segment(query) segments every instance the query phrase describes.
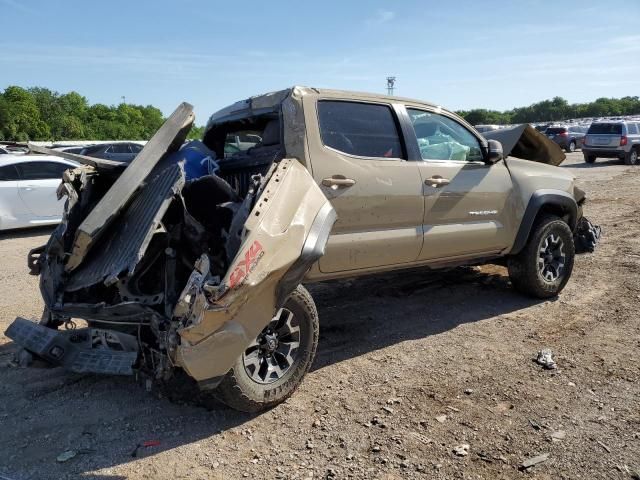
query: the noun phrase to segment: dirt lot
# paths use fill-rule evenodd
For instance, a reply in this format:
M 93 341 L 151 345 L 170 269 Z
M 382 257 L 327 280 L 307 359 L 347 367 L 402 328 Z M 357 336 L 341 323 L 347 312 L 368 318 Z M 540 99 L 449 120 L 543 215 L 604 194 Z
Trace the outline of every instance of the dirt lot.
M 0 477 L 13 480 L 84 478 L 88 479 L 321 478 L 631 478 L 640 468 L 640 332 L 638 308 L 640 304 L 640 169 L 601 160 L 587 167 L 577 152 L 566 163 L 588 194 L 587 216 L 604 227 L 605 235 L 597 254 L 579 256 L 570 285 L 557 300 L 538 302 L 513 293 L 503 268 L 491 266 L 436 273 L 417 271 L 311 286 L 321 317 L 320 347 L 313 369 L 292 399 L 261 416 L 248 416 L 215 404 L 212 409 L 172 403 L 137 386 L 133 379 L 70 375 L 58 369 L 22 369 L 9 366 L 15 347 L 0 335 Z M 17 315 L 38 318 L 42 308 L 36 278 L 26 275 L 26 251 L 44 242 L 49 232 L 41 230 L 0 236 L 0 331 Z M 533 362 L 537 350 L 546 347 L 553 349 L 559 369 L 548 372 Z M 518 469 L 524 460 L 546 453 L 549 458 L 526 471 Z M 160 445 L 140 448 L 135 458 L 131 455 L 138 443 L 158 440 Z M 74 449 L 76 456 L 61 464 L 55 457 Z M 468 455 L 459 457 L 451 450 L 468 443 Z

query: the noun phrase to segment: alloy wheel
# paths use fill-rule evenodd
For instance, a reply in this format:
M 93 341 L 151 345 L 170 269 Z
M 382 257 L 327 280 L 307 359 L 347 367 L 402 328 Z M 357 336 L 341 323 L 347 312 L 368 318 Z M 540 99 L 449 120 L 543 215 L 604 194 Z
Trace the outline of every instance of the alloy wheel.
M 243 354 L 243 361 L 245 370 L 251 379 L 260 384 L 268 384 L 277 381 L 287 373 L 295 362 L 300 344 L 300 326 L 295 315 L 289 309 L 281 308 L 267 326 L 249 346 Z
M 550 283 L 554 282 L 560 278 L 564 273 L 565 262 L 564 243 L 559 235 L 551 233 L 544 238 L 541 243 L 539 251 L 538 264 L 538 269 L 541 276 L 544 280 Z

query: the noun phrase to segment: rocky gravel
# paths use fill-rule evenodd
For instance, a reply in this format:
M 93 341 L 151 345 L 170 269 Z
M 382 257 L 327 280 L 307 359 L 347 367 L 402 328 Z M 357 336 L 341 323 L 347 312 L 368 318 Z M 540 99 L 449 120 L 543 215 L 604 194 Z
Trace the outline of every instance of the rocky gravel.
M 56 368 L 20 368 L 10 365 L 16 346 L 0 335 L 0 479 L 106 479 L 352 478 L 623 479 L 640 478 L 640 201 L 640 169 L 605 160 L 586 166 L 577 152 L 563 165 L 576 175 L 589 198 L 585 214 L 604 229 L 604 236 L 597 253 L 578 256 L 572 280 L 558 299 L 535 301 L 513 292 L 503 267 L 491 265 L 438 272 L 420 270 L 310 285 L 321 319 L 320 345 L 315 364 L 295 396 L 262 415 L 244 415 L 212 402 L 204 407 L 189 401 L 174 403 L 139 386 L 134 379 L 73 375 Z M 35 277 L 27 275 L 25 253 L 46 240 L 49 229 L 8 233 L 0 235 L 0 331 L 18 315 L 39 318 L 42 307 Z M 550 348 L 557 368 L 547 369 L 535 362 L 539 351 Z

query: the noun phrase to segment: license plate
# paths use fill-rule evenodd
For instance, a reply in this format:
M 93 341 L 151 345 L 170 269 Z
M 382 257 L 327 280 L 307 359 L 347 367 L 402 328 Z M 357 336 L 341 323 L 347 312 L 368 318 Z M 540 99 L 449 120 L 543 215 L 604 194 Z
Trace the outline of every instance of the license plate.
M 594 139 L 594 143 L 598 145 L 608 145 L 609 143 L 609 139 L 605 137 L 597 137 Z

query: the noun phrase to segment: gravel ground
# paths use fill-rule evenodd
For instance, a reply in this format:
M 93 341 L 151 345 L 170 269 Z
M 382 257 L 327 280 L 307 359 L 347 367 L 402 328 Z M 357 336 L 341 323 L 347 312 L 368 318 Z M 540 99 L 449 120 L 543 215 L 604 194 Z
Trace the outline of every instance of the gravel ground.
M 321 320 L 320 348 L 314 366 L 294 397 L 263 415 L 249 416 L 215 405 L 208 409 L 191 404 L 180 405 L 146 392 L 131 379 L 72 375 L 53 368 L 20 369 L 9 365 L 16 346 L 0 335 L 0 479 L 61 479 L 350 478 L 452 478 L 629 479 L 640 473 L 640 329 L 639 325 L 640 283 L 639 169 L 601 160 L 588 167 L 577 152 L 566 163 L 588 195 L 587 216 L 604 228 L 605 235 L 596 254 L 578 256 L 572 280 L 558 299 L 537 302 L 514 293 L 502 267 L 463 268 L 445 273 L 414 271 L 309 286 L 317 302 Z M 18 315 L 39 318 L 42 306 L 35 278 L 26 274 L 26 251 L 45 242 L 49 229 L 0 235 L 0 285 L 0 332 Z M 533 361 L 538 350 L 551 347 L 559 368 L 545 371 Z M 541 454 L 543 461 L 525 470 L 522 463 Z M 62 463 L 56 457 L 70 449 L 76 455 Z M 141 448 L 132 456 L 136 445 L 153 440 L 155 445 Z

